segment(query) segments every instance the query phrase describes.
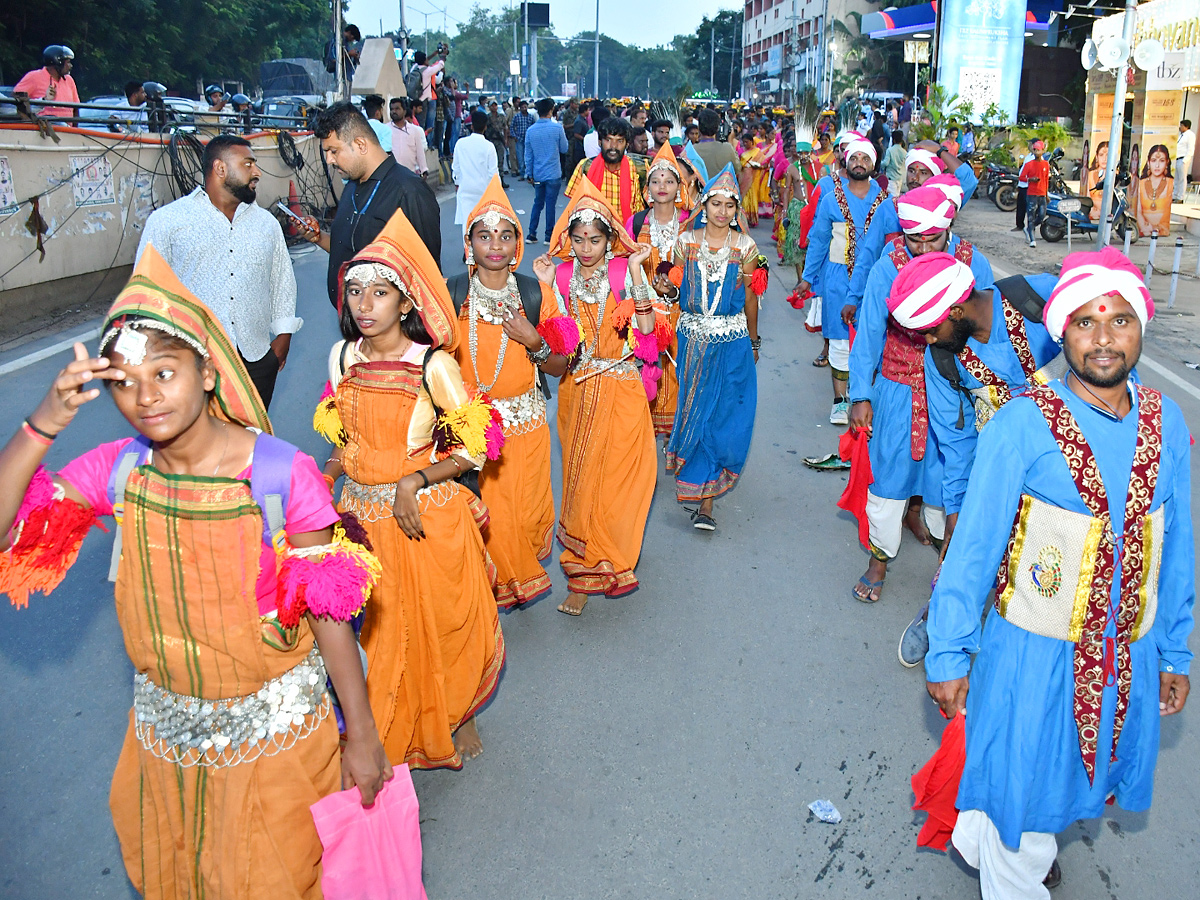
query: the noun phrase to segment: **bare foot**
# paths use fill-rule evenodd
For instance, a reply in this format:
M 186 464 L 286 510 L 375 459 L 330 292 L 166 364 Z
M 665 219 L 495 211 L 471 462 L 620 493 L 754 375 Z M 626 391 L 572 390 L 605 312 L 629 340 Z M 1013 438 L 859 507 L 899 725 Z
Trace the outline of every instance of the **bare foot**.
M 483 745 L 477 729 L 476 718 L 473 716 L 461 724 L 459 728 L 454 732 L 453 741 L 457 751 L 463 759 L 475 759 L 483 753 Z
M 852 588 L 854 598 L 863 602 L 873 603 L 879 600 L 886 575 L 887 563 L 872 557 L 866 571 L 855 584 Z
M 910 505 L 905 515 L 904 524 L 923 546 L 931 546 L 931 537 L 924 523 L 922 515 L 922 506 L 919 502 Z
M 578 616 L 582 614 L 584 608 L 587 604 L 589 599 L 589 595 L 576 592 L 569 592 L 565 600 L 557 607 L 558 611 L 574 616 Z

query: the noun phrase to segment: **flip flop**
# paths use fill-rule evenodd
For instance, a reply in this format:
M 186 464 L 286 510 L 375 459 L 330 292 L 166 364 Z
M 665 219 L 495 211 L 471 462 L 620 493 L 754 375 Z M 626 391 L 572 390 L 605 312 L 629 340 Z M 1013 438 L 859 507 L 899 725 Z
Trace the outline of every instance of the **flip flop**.
M 854 599 L 866 603 L 876 603 L 880 599 L 881 593 L 881 589 L 884 583 L 884 579 L 874 582 L 866 580 L 865 576 L 860 576 L 857 583 L 862 585 L 867 588 L 867 597 L 860 596 L 852 587 L 851 595 Z M 880 594 L 872 598 L 871 594 L 876 588 L 880 589 Z
M 812 361 L 812 365 L 815 367 L 828 367 L 829 363 L 828 358 L 825 354 L 821 354 Z

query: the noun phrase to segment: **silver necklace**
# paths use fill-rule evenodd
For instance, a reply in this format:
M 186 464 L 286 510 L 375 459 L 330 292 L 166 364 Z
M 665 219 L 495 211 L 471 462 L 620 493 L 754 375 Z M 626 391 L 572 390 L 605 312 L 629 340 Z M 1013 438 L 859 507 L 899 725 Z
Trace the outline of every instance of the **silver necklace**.
M 713 303 L 709 305 L 710 284 L 715 285 L 724 280 L 731 251 L 732 229 L 728 230 L 724 245 L 717 252 L 710 249 L 706 232 L 700 235 L 698 254 L 698 267 L 700 271 L 701 295 L 701 308 L 704 316 L 711 317 L 720 301 L 720 290 L 716 291 Z
M 487 288 L 481 284 L 476 276 L 472 275 L 468 301 L 469 307 L 469 349 L 476 380 L 482 393 L 489 393 L 499 379 L 504 363 L 509 340 L 508 334 L 502 330 L 499 349 L 494 374 L 490 383 L 484 385 L 478 366 L 478 320 L 482 318 L 489 323 L 502 325 L 506 311 L 512 313 L 519 298 L 514 276 L 510 272 L 505 288 L 498 291 Z
M 651 245 L 658 250 L 660 260 L 665 261 L 669 260 L 679 233 L 679 222 L 678 215 L 673 214 L 670 222 L 663 224 L 659 223 L 652 214 L 650 218 L 649 231 Z
M 598 280 L 598 276 L 607 276 L 607 267 L 603 267 L 591 277 L 584 279 L 581 274 L 578 259 L 574 263 L 569 292 L 573 315 L 582 330 L 583 324 L 582 310 L 580 306 L 580 300 L 597 306 L 596 332 L 591 347 L 585 349 L 584 360 L 594 359 L 598 348 L 600 330 L 603 325 L 609 285 L 605 282 L 603 293 L 596 293 L 595 284 Z

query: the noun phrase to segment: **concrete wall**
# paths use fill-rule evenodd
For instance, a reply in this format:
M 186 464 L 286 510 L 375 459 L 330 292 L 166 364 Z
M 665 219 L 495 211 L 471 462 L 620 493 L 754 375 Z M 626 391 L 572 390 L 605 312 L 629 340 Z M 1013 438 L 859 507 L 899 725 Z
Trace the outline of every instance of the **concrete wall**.
M 0 225 L 0 311 L 25 293 L 14 290 L 132 264 L 145 221 L 152 210 L 176 198 L 176 189 L 166 142 L 155 136 L 138 137 L 72 128 L 57 129 L 58 143 L 27 126 L 0 125 Z M 288 197 L 290 181 L 294 181 L 306 204 L 319 207 L 332 203 L 319 157 L 319 142 L 310 134 L 291 135 L 306 164 L 298 174 L 280 159 L 275 133 L 249 135 L 263 173 L 258 189 L 258 203 L 267 208 Z M 34 195 L 48 231 L 43 235 L 44 259 L 40 258 L 34 234 L 28 228 Z M 104 162 L 90 167 L 86 161 L 100 156 Z M 5 207 L 14 197 L 17 208 Z M 74 170 L 83 170 L 81 175 L 71 178 Z

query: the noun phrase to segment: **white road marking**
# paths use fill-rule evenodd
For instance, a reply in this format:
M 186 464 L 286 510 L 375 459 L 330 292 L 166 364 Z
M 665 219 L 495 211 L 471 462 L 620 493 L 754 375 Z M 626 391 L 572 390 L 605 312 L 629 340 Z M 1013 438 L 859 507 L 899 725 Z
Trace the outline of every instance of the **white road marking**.
M 70 348 L 77 342 L 86 342 L 98 337 L 101 331 L 101 326 L 97 325 L 85 331 L 64 339 L 44 348 L 0 365 L 0 376 L 19 370 Z

